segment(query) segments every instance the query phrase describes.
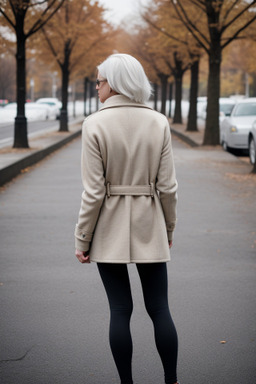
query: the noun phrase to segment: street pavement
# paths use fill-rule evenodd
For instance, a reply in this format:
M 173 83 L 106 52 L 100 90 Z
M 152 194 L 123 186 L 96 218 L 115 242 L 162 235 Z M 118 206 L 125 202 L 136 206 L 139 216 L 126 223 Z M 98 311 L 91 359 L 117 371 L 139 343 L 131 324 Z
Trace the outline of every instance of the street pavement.
M 78 118 L 70 119 L 68 130 L 63 132 L 58 131 L 59 127 L 59 123 L 55 122 L 45 122 L 44 126 L 41 122 L 35 122 L 35 126 L 41 130 L 28 134 L 28 142 L 29 148 L 18 149 L 16 148 L 12 148 L 12 143 L 13 139 L 9 138 L 6 140 L 0 140 L 0 186 L 4 185 L 15 177 L 25 169 L 40 161 L 47 156 L 67 143 L 73 140 L 73 139 L 81 134 L 81 125 L 84 117 L 80 116 Z
M 109 312 L 105 293 L 95 264 L 81 265 L 74 256 L 74 228 L 77 218 L 82 190 L 80 175 L 80 158 L 81 140 L 78 138 L 27 170 L 1 189 L 0 198 L 0 277 L 1 317 L 0 384 L 118 384 L 119 382 L 108 344 L 108 330 Z M 168 263 L 170 308 L 179 334 L 179 356 L 178 373 L 181 384 L 251 384 L 256 382 L 256 301 L 255 297 L 256 279 L 256 232 L 255 175 L 250 174 L 251 166 L 217 147 L 191 147 L 173 135 L 174 152 L 179 186 L 178 221 L 171 253 L 172 261 Z M 134 384 L 164 384 L 163 373 L 154 344 L 152 326 L 144 307 L 140 284 L 135 265 L 129 265 L 134 301 L 134 310 L 131 327 L 134 341 Z

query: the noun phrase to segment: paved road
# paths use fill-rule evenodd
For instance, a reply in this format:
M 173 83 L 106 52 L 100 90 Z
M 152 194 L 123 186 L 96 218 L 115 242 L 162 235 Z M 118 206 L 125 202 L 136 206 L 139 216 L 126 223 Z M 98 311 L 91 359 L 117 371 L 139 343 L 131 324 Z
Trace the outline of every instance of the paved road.
M 0 194 L 0 217 L 1 221 L 0 238 L 0 277 L 1 317 L 0 384 L 115 384 L 119 383 L 108 345 L 108 311 L 105 294 L 100 281 L 95 264 L 81 266 L 74 257 L 73 233 L 79 207 L 82 188 L 80 178 L 80 138 L 73 142 L 9 184 Z M 255 358 L 256 354 L 256 324 L 255 275 L 256 265 L 255 178 L 247 174 L 251 167 L 221 150 L 191 149 L 174 138 L 174 148 L 179 186 L 179 217 L 172 254 L 172 262 L 168 264 L 170 280 L 169 289 L 171 310 L 176 323 L 180 341 L 179 378 L 182 384 L 251 384 L 256 382 Z M 151 324 L 145 312 L 139 280 L 135 268 L 132 264 L 130 270 L 134 299 L 134 312 L 132 320 L 132 330 L 134 338 L 134 370 L 135 384 L 163 384 L 161 365 L 154 347 Z
M 28 121 L 27 125 L 28 135 L 30 138 L 36 136 L 44 134 L 48 132 L 57 131 L 59 130 L 59 124 L 60 124 L 58 120 L 48 120 L 46 121 Z M 13 144 L 14 136 L 14 123 L 0 123 L 0 148 Z M 77 120 L 81 120 L 81 116 L 75 118 L 71 116 L 69 118 L 69 122 L 71 123 Z

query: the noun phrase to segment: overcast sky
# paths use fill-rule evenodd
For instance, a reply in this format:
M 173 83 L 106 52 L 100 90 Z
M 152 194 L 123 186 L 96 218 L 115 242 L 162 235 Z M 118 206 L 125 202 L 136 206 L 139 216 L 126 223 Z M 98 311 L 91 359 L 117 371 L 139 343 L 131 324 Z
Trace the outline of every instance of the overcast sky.
M 133 14 L 137 15 L 140 4 L 145 5 L 150 1 L 148 0 L 99 0 L 99 3 L 103 5 L 104 7 L 109 9 L 109 10 L 106 14 L 107 19 L 111 22 L 117 25 L 118 24 L 126 17 L 130 16 Z

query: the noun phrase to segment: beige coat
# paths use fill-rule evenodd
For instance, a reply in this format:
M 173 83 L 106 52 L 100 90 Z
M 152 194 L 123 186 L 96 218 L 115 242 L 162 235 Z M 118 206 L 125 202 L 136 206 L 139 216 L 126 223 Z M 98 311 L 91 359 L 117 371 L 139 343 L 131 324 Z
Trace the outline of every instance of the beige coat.
M 75 232 L 75 248 L 84 251 L 90 250 L 90 261 L 113 263 L 141 263 L 164 262 L 170 260 L 170 253 L 167 240 L 171 240 L 176 221 L 176 198 L 177 185 L 174 166 L 169 124 L 165 116 L 142 104 L 136 103 L 121 95 L 115 95 L 106 100 L 103 107 L 99 111 L 85 119 L 83 124 L 82 141 L 82 179 L 84 187 L 78 221 Z M 142 194 L 136 195 L 106 195 L 106 187 L 107 183 L 121 187 L 125 191 L 130 191 L 130 186 L 136 186 L 135 190 L 140 191 L 141 186 L 151 186 L 150 192 L 154 197 Z

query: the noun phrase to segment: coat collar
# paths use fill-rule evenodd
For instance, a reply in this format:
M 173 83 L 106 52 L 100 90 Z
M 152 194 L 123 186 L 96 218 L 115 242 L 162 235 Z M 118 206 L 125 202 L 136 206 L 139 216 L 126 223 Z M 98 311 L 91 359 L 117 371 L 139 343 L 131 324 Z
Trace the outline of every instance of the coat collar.
M 109 108 L 124 107 L 132 107 L 145 108 L 152 109 L 152 108 L 144 104 L 139 103 L 129 99 L 128 97 L 121 95 L 115 95 L 113 96 L 112 96 L 105 101 L 103 106 L 98 110 L 101 111 Z

